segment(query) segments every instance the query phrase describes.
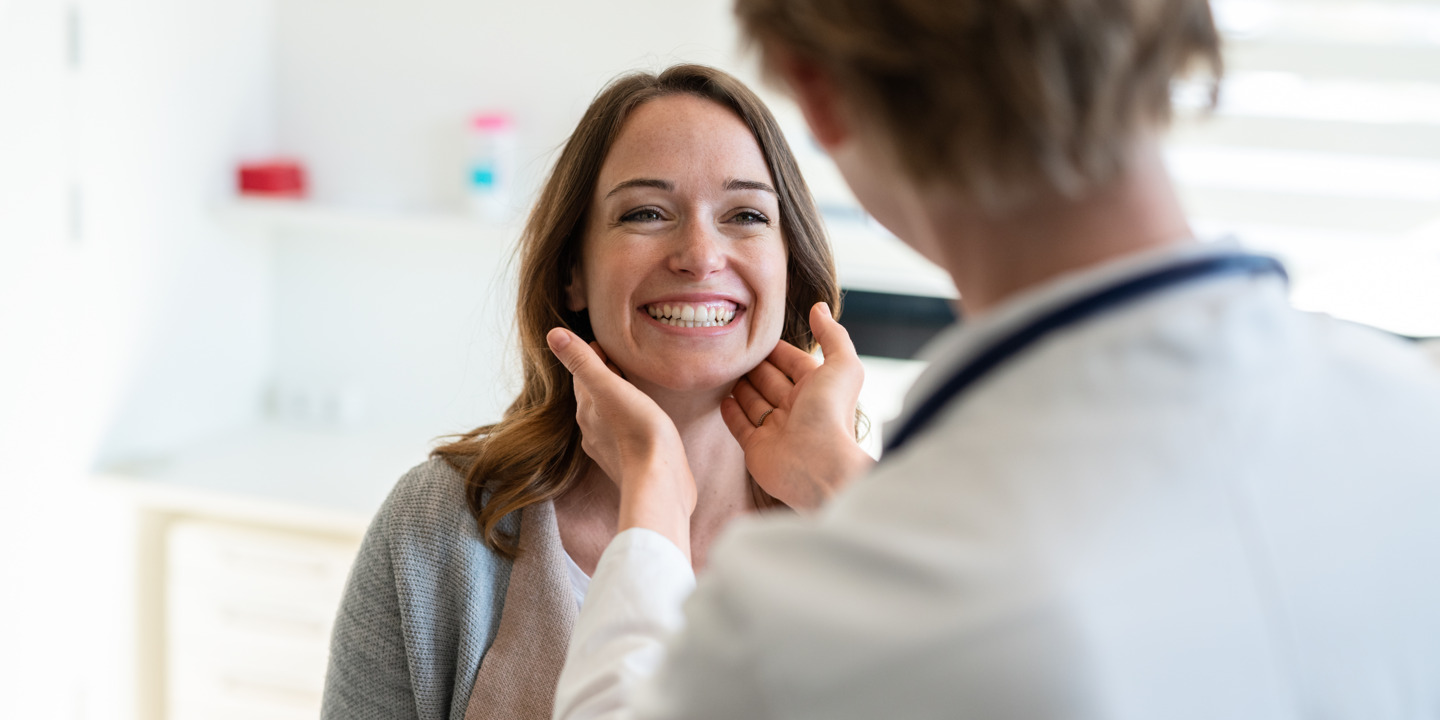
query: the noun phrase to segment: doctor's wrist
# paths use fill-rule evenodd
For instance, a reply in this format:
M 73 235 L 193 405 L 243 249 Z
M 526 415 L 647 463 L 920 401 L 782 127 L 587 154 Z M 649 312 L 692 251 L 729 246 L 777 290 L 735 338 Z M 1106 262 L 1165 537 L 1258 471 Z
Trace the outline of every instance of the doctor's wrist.
M 802 511 L 817 510 L 822 507 L 836 494 L 844 489 L 851 482 L 868 471 L 876 462 L 858 443 L 852 441 L 838 443 L 830 453 L 816 454 L 802 480 L 790 489 L 790 500 L 786 503 L 793 509 Z
M 690 552 L 689 543 L 690 519 L 698 500 L 694 480 L 687 463 L 657 456 L 638 463 L 628 471 L 620 484 L 620 504 L 617 532 L 637 527 L 652 530 L 671 540 L 688 557 Z

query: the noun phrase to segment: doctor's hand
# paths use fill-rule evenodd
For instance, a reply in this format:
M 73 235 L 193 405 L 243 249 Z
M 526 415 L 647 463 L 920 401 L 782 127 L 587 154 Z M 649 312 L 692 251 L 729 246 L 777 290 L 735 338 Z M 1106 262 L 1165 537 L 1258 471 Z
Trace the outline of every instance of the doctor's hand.
M 582 433 L 582 448 L 620 488 L 619 531 L 640 526 L 663 534 L 689 556 L 689 522 L 697 501 L 697 491 L 680 436 L 671 419 L 647 396 L 623 378 L 616 366 L 608 361 L 598 343 L 585 344 L 575 333 L 556 327 L 546 335 L 551 350 L 573 376 L 577 406 L 576 419 Z
M 873 465 L 873 460 L 856 441 L 856 412 L 864 371 L 847 331 L 833 318 L 827 304 L 818 302 L 810 312 L 811 331 L 823 350 L 824 362 L 782 340 L 769 357 L 734 386 L 732 396 L 722 402 L 722 413 L 729 428 L 745 452 L 746 465 L 758 485 L 776 499 L 799 511 L 818 508 L 835 492 Z

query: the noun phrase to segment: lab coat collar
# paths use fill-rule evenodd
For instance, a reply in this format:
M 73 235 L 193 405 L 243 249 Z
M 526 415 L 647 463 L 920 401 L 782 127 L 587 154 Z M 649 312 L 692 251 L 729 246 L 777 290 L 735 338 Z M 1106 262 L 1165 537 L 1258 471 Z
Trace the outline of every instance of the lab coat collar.
M 885 424 L 884 431 L 887 436 L 898 431 L 919 405 L 965 363 L 1007 334 L 1016 331 L 1032 320 L 1100 288 L 1118 284 L 1135 277 L 1192 260 L 1241 251 L 1240 244 L 1233 237 L 1189 243 L 1127 255 L 1114 260 L 1065 273 L 1035 287 L 1021 292 L 987 312 L 972 318 L 967 317 L 939 334 L 924 347 L 916 358 L 929 363 L 907 393 L 900 414 Z

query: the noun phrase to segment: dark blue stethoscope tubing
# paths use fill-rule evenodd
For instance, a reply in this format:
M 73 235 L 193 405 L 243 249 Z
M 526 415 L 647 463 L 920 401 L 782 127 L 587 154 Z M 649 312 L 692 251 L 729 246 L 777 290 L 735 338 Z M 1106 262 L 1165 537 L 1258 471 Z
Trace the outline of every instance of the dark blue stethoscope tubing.
M 944 409 L 967 390 L 1003 364 L 1050 334 L 1127 303 L 1175 286 L 1213 277 L 1236 275 L 1256 275 L 1275 274 L 1288 281 L 1288 276 L 1281 263 L 1270 257 L 1240 253 L 1231 253 L 1203 258 L 1164 268 L 1097 291 L 1042 316 L 996 342 L 952 374 L 911 413 L 896 433 L 885 441 L 882 459 L 904 445 L 920 432 Z

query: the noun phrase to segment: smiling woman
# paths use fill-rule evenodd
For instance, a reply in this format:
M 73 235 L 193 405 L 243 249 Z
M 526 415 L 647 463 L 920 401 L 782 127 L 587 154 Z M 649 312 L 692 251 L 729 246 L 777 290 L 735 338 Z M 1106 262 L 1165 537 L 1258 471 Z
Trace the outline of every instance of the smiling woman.
M 546 333 L 557 326 L 572 330 L 603 353 L 612 368 L 666 413 L 685 446 L 697 492 L 688 537 L 696 567 L 703 566 L 710 541 L 736 516 L 778 504 L 755 485 L 720 409 L 740 379 L 760 365 L 782 340 L 805 350 L 813 349 L 807 313 L 816 302 L 839 303 L 833 260 L 813 200 L 776 122 L 758 98 L 737 79 L 712 68 L 682 64 L 655 75 L 638 73 L 618 79 L 596 97 L 563 150 L 530 216 L 520 242 L 517 323 L 525 385 L 500 422 L 479 428 L 436 450 L 435 457 L 403 477 L 370 528 L 350 580 L 335 628 L 323 715 L 328 718 L 548 718 L 576 611 L 601 552 L 616 532 L 619 496 L 615 485 L 586 453 L 576 417 L 577 397 L 570 375 L 546 347 Z

